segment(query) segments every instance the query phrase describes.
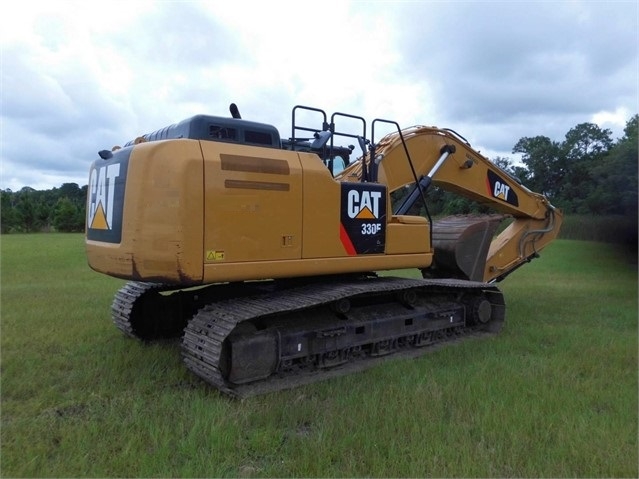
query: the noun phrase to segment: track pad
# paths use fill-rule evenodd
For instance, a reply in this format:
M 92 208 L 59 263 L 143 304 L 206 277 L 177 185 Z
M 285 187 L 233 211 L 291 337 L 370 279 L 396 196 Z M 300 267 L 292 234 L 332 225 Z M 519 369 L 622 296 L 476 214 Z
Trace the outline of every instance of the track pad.
M 276 338 L 273 333 L 265 332 L 258 332 L 256 333 L 233 336 L 229 338 L 230 344 L 230 368 L 228 378 L 229 381 L 235 384 L 241 384 L 266 378 L 276 369 L 278 359 Z

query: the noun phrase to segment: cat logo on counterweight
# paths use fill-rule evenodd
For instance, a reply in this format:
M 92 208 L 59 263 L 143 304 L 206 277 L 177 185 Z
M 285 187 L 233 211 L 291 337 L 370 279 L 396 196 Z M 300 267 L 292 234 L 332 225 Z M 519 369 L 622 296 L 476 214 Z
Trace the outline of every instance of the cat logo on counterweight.
M 122 219 L 124 195 L 130 148 L 117 151 L 109 161 L 98 160 L 93 163 L 90 172 L 87 196 L 87 210 L 86 223 L 87 239 L 115 243 L 121 242 Z

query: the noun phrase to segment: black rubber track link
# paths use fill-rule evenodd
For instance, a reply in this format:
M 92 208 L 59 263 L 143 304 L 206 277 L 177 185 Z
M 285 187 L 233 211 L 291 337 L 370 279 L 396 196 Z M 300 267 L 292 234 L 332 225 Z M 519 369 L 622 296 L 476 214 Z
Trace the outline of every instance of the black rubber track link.
M 501 293 L 495 286 L 485 283 L 446 279 L 414 279 L 390 277 L 374 278 L 315 284 L 249 297 L 230 299 L 209 304 L 200 310 L 188 324 L 184 332 L 182 348 L 184 362 L 191 371 L 224 394 L 236 397 L 246 397 L 290 388 L 366 369 L 386 359 L 402 357 L 417 357 L 439 345 L 457 341 L 464 337 L 496 334 L 501 328 L 505 314 L 505 307 Z M 426 347 L 405 347 L 386 356 L 365 356 L 332 368 L 317 368 L 289 373 L 276 372 L 266 379 L 246 384 L 232 384 L 225 378 L 226 360 L 224 342 L 238 325 L 247 321 L 258 321 L 262 318 L 315 308 L 341 300 L 399 293 L 416 288 L 422 293 L 462 295 L 466 293 L 477 293 L 489 295 L 494 320 L 486 324 L 476 321 L 474 325 L 455 329 L 454 333 L 443 330 Z
M 155 330 L 149 327 L 147 318 L 154 320 L 156 324 L 162 324 L 158 319 L 162 315 L 161 292 L 172 288 L 157 283 L 129 282 L 116 293 L 111 309 L 113 321 L 117 328 L 130 337 L 143 340 L 157 339 L 161 337 L 167 337 L 174 332 L 165 331 L 163 335 L 155 326 Z
M 112 306 L 112 319 L 117 328 L 130 337 L 143 341 L 178 338 L 182 335 L 187 322 L 195 315 L 200 308 L 212 302 L 246 295 L 254 295 L 264 291 L 264 285 L 257 282 L 249 284 L 219 284 L 196 288 L 181 290 L 172 285 L 157 283 L 132 281 L 127 283 L 116 293 Z
M 179 338 L 182 333 L 187 322 L 198 311 L 192 298 L 193 294 L 188 294 L 183 291 L 174 291 L 175 287 L 158 283 L 146 283 L 131 281 L 122 287 L 116 294 L 111 307 L 111 314 L 114 322 L 118 329 L 128 336 L 145 341 L 161 339 Z M 162 294 L 164 291 L 171 294 Z

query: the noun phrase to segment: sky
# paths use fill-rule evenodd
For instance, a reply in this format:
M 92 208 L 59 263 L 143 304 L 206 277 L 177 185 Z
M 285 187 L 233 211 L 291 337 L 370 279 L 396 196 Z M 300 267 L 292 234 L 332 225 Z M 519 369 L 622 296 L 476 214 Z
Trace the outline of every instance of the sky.
M 4 9 L 0 24 L 0 189 L 50 189 L 66 183 L 87 184 L 89 168 L 99 152 L 200 113 L 228 117 L 230 103 L 236 103 L 244 119 L 275 125 L 285 139 L 291 133 L 291 111 L 298 104 L 365 117 L 369 123 L 377 117 L 395 121 L 402 127 L 424 125 L 455 129 L 487 157 L 517 158 L 511 151 L 520 138 L 543 135 L 560 142 L 571 128 L 588 121 L 611 130 L 613 141 L 622 136 L 625 123 L 639 111 L 639 9 L 637 1 L 401 1 L 217 1 L 50 1 L 12 1 L 12 10 Z

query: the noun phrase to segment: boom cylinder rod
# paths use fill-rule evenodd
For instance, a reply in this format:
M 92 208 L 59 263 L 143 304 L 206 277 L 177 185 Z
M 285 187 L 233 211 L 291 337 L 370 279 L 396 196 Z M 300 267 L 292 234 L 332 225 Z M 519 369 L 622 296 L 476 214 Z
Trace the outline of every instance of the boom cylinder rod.
M 429 173 L 426 176 L 432 180 L 433 176 L 435 175 L 438 170 L 443 164 L 450 154 L 454 152 L 454 146 L 445 145 L 446 146 L 440 157 Z
M 394 214 L 403 215 L 407 213 L 422 194 L 422 192 L 427 190 L 431 183 L 433 177 L 446 160 L 450 154 L 454 152 L 454 146 L 450 145 L 447 145 L 442 148 L 442 153 L 440 157 L 428 174 L 421 178 L 409 195 L 402 203 Z

